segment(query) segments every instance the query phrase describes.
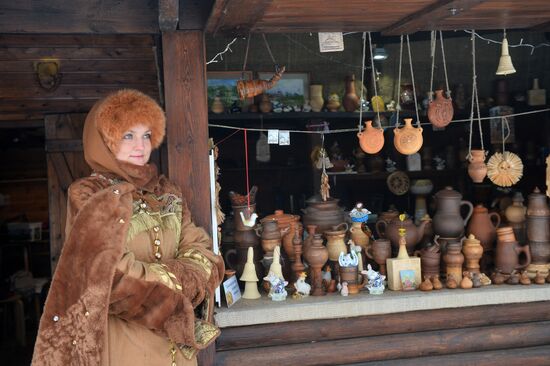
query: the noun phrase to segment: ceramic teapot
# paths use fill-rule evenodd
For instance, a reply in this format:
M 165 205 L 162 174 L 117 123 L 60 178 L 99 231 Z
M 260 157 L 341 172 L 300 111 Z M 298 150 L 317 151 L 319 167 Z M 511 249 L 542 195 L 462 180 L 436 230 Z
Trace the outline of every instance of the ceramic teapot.
M 420 126 L 416 128 L 412 126 L 412 118 L 404 118 L 405 126 L 402 128 L 394 128 L 394 143 L 396 150 L 402 154 L 407 155 L 413 154 L 419 151 L 422 146 L 423 142 L 422 131 L 424 130 Z
M 471 202 L 462 200 L 462 195 L 448 186 L 435 194 L 436 202 L 436 213 L 433 218 L 432 222 L 434 233 L 442 237 L 451 238 L 461 237 L 464 233 L 464 229 L 473 212 L 473 206 Z M 468 206 L 469 210 L 465 218 L 461 216 L 460 208 L 465 205 Z
M 399 228 L 405 228 L 405 237 L 408 255 L 412 255 L 415 247 L 421 240 L 423 238 L 425 227 L 428 221 L 424 221 L 417 227 L 412 220 L 413 219 L 408 218 L 402 221 L 397 217 L 388 222 L 381 220 L 376 223 L 376 229 L 377 233 L 380 237 L 389 239 L 392 245 L 392 251 L 395 256 L 399 249 Z
M 358 136 L 360 146 L 363 151 L 369 154 L 375 154 L 379 152 L 382 148 L 384 144 L 384 131 L 380 128 L 376 128 L 372 126 L 372 121 L 367 121 L 366 124 L 365 130 L 357 133 L 357 138 Z

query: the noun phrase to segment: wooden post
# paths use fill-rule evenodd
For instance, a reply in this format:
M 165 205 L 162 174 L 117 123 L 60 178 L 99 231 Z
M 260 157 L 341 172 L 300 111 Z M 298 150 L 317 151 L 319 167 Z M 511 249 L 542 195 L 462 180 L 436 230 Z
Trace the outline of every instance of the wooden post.
M 167 122 L 168 173 L 172 181 L 179 185 L 187 202 L 195 223 L 211 233 L 210 195 L 208 149 L 208 118 L 205 50 L 204 33 L 200 31 L 183 31 L 167 32 L 162 34 L 164 77 L 165 103 Z M 215 345 L 214 344 L 199 353 L 198 358 L 199 365 L 204 366 L 214 365 Z M 211 305 L 209 311 L 211 316 L 214 310 Z
M 210 233 L 211 227 L 209 182 L 208 147 L 208 115 L 206 81 L 206 69 L 204 35 L 202 31 L 176 31 L 162 34 L 164 76 L 165 104 L 167 119 L 168 170 L 170 178 L 179 185 L 188 204 L 195 223 L 203 227 Z

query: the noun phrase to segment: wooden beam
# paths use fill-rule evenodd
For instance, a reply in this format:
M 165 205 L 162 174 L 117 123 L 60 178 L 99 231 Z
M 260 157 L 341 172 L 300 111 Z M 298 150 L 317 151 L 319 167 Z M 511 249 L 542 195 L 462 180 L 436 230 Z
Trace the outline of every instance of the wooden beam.
M 83 145 L 81 139 L 57 139 L 53 140 L 46 140 L 46 152 L 79 152 L 83 151 Z
M 381 32 L 383 36 L 390 35 L 410 34 L 422 30 L 436 29 L 437 24 L 446 18 L 463 13 L 487 0 L 440 0 L 433 3 L 424 8 L 401 19 L 388 27 L 384 28 Z M 451 10 L 455 8 L 455 12 Z
M 257 22 L 262 19 L 267 9 L 271 4 L 273 0 L 217 0 L 213 6 L 213 9 L 206 26 L 206 31 L 215 34 L 219 31 L 236 33 L 242 35 L 246 35 L 252 30 Z
M 179 0 L 159 0 L 159 27 L 162 32 L 167 31 L 176 31 L 179 20 Z
M 178 30 L 199 30 L 204 31 L 209 17 L 211 13 L 214 0 L 180 0 L 180 8 Z

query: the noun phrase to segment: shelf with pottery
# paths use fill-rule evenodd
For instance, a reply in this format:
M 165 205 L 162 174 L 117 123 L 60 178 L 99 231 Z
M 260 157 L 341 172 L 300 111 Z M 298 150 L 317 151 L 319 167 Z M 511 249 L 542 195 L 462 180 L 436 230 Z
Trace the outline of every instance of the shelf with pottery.
M 333 177 L 334 180 L 384 180 L 394 172 L 371 172 L 359 173 L 355 171 L 348 172 L 344 171 L 342 172 L 327 172 L 328 175 Z M 430 170 L 410 171 L 403 171 L 409 178 L 416 179 L 443 176 L 451 176 L 455 175 L 466 174 L 467 170 L 466 168 L 459 168 L 457 169 L 448 169 L 438 170 L 434 169 Z

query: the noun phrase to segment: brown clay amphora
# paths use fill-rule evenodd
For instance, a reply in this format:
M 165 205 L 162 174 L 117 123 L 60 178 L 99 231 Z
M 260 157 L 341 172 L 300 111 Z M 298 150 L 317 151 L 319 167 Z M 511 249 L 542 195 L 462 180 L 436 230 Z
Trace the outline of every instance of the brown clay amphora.
M 473 213 L 467 227 L 467 235 L 473 234 L 481 243 L 485 251 L 492 250 L 496 236 L 496 230 L 500 224 L 501 219 L 499 214 L 495 212 L 489 213 L 487 208 L 480 204 L 475 206 L 473 210 Z
M 355 75 L 352 74 L 346 78 L 345 94 L 343 98 L 343 106 L 346 112 L 354 112 L 359 107 L 360 103 L 359 98 L 356 93 L 355 86 Z
M 462 195 L 448 186 L 435 194 L 436 202 L 436 213 L 433 218 L 432 223 L 435 235 L 448 238 L 455 238 L 460 237 L 464 234 L 464 229 L 473 211 L 473 206 L 471 202 L 462 200 Z M 470 207 L 465 218 L 462 218 L 460 208 L 464 205 Z
M 327 240 L 327 248 L 329 256 L 329 260 L 334 261 L 338 261 L 339 256 L 341 252 L 347 253 L 347 247 L 345 241 L 345 236 L 349 226 L 345 223 L 340 224 L 335 226 L 330 230 L 325 230 L 324 234 Z
M 422 131 L 424 130 L 420 126 L 416 128 L 412 126 L 412 118 L 404 118 L 405 126 L 402 128 L 394 128 L 394 145 L 397 151 L 405 155 L 410 155 L 415 153 L 419 151 L 422 146 L 423 142 Z
M 322 296 L 326 294 L 324 289 L 322 285 L 322 280 L 321 269 L 328 259 L 328 251 L 323 244 L 323 239 L 321 234 L 315 234 L 313 238 L 312 243 L 307 253 L 304 253 L 305 260 L 309 263 L 310 267 L 310 274 L 312 286 L 312 296 Z
M 379 152 L 382 148 L 384 144 L 384 133 L 383 129 L 374 127 L 372 125 L 372 121 L 367 121 L 365 129 L 361 132 L 358 132 L 357 135 L 361 149 L 365 152 L 369 154 L 375 154 Z
M 511 227 L 504 227 L 497 230 L 498 237 L 495 256 L 495 268 L 499 271 L 506 274 L 511 274 L 514 270 L 518 270 L 527 267 L 531 262 L 531 255 L 529 245 L 521 246 L 519 244 L 516 240 Z M 525 260 L 521 264 L 519 258 L 522 253 L 525 255 Z
M 447 278 L 453 276 L 456 281 L 461 282 L 463 273 L 462 267 L 465 259 L 462 253 L 462 242 L 465 238 L 459 239 L 460 238 L 452 239 L 448 238 L 446 245 L 446 252 L 443 256 L 443 260 L 445 264 Z M 438 241 L 438 236 L 434 237 L 434 243 L 440 244 Z
M 483 248 L 480 241 L 472 234 L 468 234 L 470 235 L 463 241 L 462 251 L 464 255 L 466 263 L 465 266 L 467 271 L 474 273 L 480 273 L 480 267 L 479 262 L 483 254 Z
M 445 98 L 443 95 L 443 90 L 436 90 L 435 93 L 436 96 L 435 99 L 429 102 L 428 111 L 428 118 L 431 123 L 435 126 L 441 128 L 447 126 L 450 122 L 452 120 L 454 111 L 451 98 Z
M 380 220 L 376 223 L 376 231 L 380 237 L 389 239 L 392 245 L 392 249 L 393 255 L 396 255 L 399 250 L 399 228 L 405 228 L 405 237 L 408 255 L 412 255 L 414 251 L 415 246 L 420 242 L 423 237 L 425 228 L 427 221 L 424 221 L 417 227 L 409 217 L 402 222 L 398 217 L 391 220 L 389 224 L 386 221 Z
M 471 155 L 469 159 L 468 173 L 474 183 L 482 183 L 487 174 L 487 167 L 485 163 L 485 150 L 471 150 Z

